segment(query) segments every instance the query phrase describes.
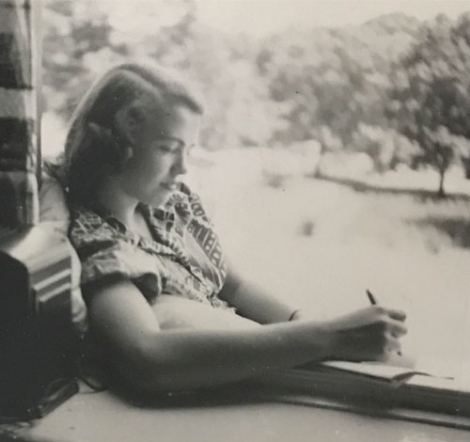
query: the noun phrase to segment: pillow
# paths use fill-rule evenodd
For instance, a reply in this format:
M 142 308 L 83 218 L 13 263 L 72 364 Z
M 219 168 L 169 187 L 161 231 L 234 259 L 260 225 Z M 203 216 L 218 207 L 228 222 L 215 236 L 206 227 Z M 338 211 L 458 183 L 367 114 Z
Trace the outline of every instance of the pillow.
M 43 174 L 41 186 L 39 193 L 40 223 L 43 224 L 48 225 L 58 232 L 66 236 L 67 235 L 70 219 L 70 214 L 67 206 L 65 194 L 60 184 L 57 180 L 46 174 Z
M 72 286 L 71 290 L 72 302 L 72 318 L 75 329 L 79 334 L 84 334 L 87 329 L 87 316 L 86 307 L 82 295 L 80 287 L 81 265 L 77 254 L 68 239 L 67 235 L 70 219 L 70 214 L 67 205 L 64 191 L 59 182 L 55 179 L 44 173 L 39 194 L 40 218 L 40 225 L 59 234 L 67 244 L 70 250 L 72 265 Z

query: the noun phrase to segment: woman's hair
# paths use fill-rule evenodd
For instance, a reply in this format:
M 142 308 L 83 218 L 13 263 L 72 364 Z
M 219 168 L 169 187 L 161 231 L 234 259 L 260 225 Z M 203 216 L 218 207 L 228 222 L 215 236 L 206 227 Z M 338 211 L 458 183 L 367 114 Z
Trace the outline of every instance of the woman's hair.
M 153 65 L 137 63 L 127 63 L 116 66 L 103 75 L 88 91 L 78 105 L 71 119 L 65 143 L 64 153 L 59 166 L 49 168 L 63 184 L 67 192 L 69 203 L 76 204 L 88 204 L 93 200 L 103 177 L 110 171 L 117 171 L 122 166 L 129 143 L 116 128 L 116 115 L 119 110 L 140 98 L 153 97 L 147 109 L 142 109 L 145 114 L 157 110 L 158 114 L 163 113 L 169 106 L 182 105 L 199 114 L 203 114 L 203 107 L 199 99 L 187 84 L 174 73 Z

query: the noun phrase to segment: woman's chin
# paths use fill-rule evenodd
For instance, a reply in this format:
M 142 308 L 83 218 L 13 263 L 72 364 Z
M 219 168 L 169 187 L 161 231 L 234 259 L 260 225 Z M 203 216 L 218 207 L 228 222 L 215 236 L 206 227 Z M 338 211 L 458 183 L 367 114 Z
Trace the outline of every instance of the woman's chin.
M 153 207 L 157 207 L 155 208 L 161 207 L 168 203 L 168 202 L 170 198 L 173 193 L 174 192 L 169 190 L 165 190 L 163 191 L 159 191 L 158 194 L 153 197 L 153 198 L 147 203 Z

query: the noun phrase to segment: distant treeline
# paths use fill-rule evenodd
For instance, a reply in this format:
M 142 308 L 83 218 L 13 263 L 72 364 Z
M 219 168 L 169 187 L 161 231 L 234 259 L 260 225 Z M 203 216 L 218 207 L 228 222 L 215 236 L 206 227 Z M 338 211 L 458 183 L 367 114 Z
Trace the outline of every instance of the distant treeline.
M 403 14 L 382 16 L 358 26 L 334 29 L 319 28 L 308 30 L 289 29 L 262 41 L 242 35 L 231 35 L 205 28 L 197 19 L 197 2 L 184 0 L 165 2 L 166 17 L 171 17 L 171 26 L 159 20 L 163 3 L 136 1 L 135 6 L 119 21 L 115 13 L 120 3 L 47 0 L 44 7 L 44 71 L 45 108 L 67 119 L 76 103 L 96 75 L 111 65 L 135 56 L 151 57 L 162 64 L 182 71 L 196 83 L 206 98 L 207 109 L 201 144 L 212 150 L 238 146 L 287 146 L 293 143 L 314 139 L 320 142 L 323 152 L 334 151 L 364 152 L 370 155 L 378 171 L 385 171 L 403 163 L 415 168 L 430 164 L 439 171 L 441 178 L 439 192 L 443 195 L 445 173 L 450 165 L 458 161 L 467 167 L 470 176 L 470 13 L 453 20 L 441 15 L 426 24 Z M 136 29 L 122 27 L 122 20 L 137 24 Z

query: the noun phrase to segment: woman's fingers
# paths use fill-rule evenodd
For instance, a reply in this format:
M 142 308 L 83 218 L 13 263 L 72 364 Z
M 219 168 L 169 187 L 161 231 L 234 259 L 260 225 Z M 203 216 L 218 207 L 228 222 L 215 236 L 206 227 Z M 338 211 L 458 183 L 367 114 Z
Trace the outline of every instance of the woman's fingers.
M 406 334 L 408 330 L 407 329 L 403 322 L 398 321 L 393 319 L 388 321 L 388 327 L 387 325 L 388 330 L 392 336 L 398 338 Z
M 406 319 L 406 314 L 404 311 L 400 310 L 387 309 L 388 314 L 390 317 L 391 318 L 400 321 L 405 321 Z
M 407 332 L 407 328 L 404 321 L 400 319 L 395 319 L 390 313 L 391 311 L 387 309 L 381 307 L 377 307 L 373 312 L 373 316 L 369 318 L 369 324 L 364 327 L 377 330 L 383 333 L 390 333 L 397 337 L 404 336 Z M 404 316 L 400 316 L 401 319 Z
M 405 323 L 406 314 L 399 310 L 389 309 L 383 306 L 374 305 L 348 315 L 333 322 L 332 332 L 336 334 L 338 353 L 346 356 L 347 359 L 358 360 L 386 360 L 389 354 L 400 353 L 400 338 L 408 332 Z
M 386 351 L 384 352 L 396 352 L 400 351 L 401 347 L 399 340 L 391 334 L 387 337 L 387 338 L 384 350 Z
M 379 328 L 374 327 L 364 334 L 361 332 L 364 348 L 369 348 L 371 351 L 371 359 L 386 360 L 389 354 L 395 353 L 399 354 L 401 349 L 400 338 L 407 333 L 407 329 L 403 322 L 391 318 L 387 315 L 383 315 L 377 324 Z M 370 347 L 366 344 L 369 342 Z
M 386 350 L 400 350 L 401 346 L 400 343 L 400 339 L 397 337 L 392 333 L 387 333 L 385 341 L 385 346 Z

